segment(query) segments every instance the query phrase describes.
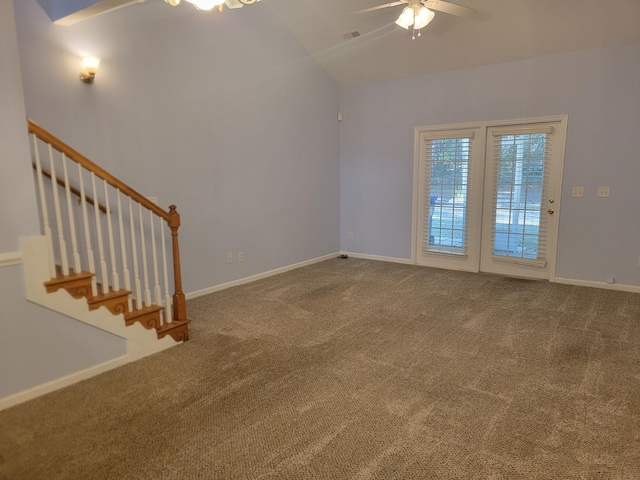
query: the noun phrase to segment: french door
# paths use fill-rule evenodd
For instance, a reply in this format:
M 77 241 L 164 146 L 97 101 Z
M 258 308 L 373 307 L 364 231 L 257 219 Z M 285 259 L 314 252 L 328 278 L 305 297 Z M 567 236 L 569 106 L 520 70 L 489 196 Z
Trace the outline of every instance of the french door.
M 469 124 L 416 129 L 416 157 L 414 190 L 416 202 L 414 220 L 415 230 L 414 241 L 416 262 L 423 265 L 471 271 L 482 271 L 531 278 L 552 278 L 554 274 L 560 188 L 567 117 L 549 118 L 506 122 L 499 124 Z

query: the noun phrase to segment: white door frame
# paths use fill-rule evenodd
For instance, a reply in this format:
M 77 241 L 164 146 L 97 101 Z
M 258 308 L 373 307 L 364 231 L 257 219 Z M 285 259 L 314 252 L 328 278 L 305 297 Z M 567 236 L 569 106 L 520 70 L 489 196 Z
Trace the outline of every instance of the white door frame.
M 480 258 L 480 240 L 483 202 L 467 203 L 467 213 L 469 234 L 467 240 L 467 252 L 463 255 L 451 255 L 443 253 L 431 253 L 421 254 L 417 234 L 421 229 L 421 218 L 424 218 L 423 205 L 421 201 L 421 178 L 424 143 L 425 137 L 442 138 L 455 137 L 462 133 L 466 138 L 467 132 L 473 136 L 468 178 L 468 199 L 473 195 L 482 195 L 486 130 L 486 124 L 479 122 L 429 127 L 419 127 L 415 128 L 414 167 L 413 214 L 412 231 L 412 259 L 413 263 L 435 267 L 475 272 L 479 272 Z
M 476 145 L 483 150 L 484 157 L 482 178 L 479 180 L 483 186 L 483 192 L 480 198 L 480 214 L 475 213 L 479 218 L 472 219 L 469 228 L 481 228 L 484 205 L 484 174 L 487 170 L 486 145 L 489 128 L 495 128 L 543 123 L 558 122 L 557 128 L 559 137 L 562 141 L 557 142 L 557 162 L 553 163 L 551 175 L 555 178 L 553 190 L 549 190 L 549 194 L 554 196 L 555 201 L 554 205 L 555 213 L 549 223 L 548 236 L 548 280 L 555 281 L 555 272 L 559 221 L 561 206 L 561 193 L 568 115 L 555 115 L 550 116 L 527 118 L 440 125 L 422 126 L 414 128 L 413 198 L 412 214 L 411 251 L 411 262 L 417 264 L 420 246 L 417 235 L 419 230 L 419 216 L 422 209 L 420 195 L 420 166 L 422 159 L 422 135 L 431 132 L 477 129 L 476 139 L 482 141 Z M 480 268 L 480 259 L 478 255 L 476 268 L 471 269 L 467 267 L 462 268 L 453 266 L 446 267 L 445 263 L 433 262 L 435 267 L 448 268 L 454 268 L 478 272 Z M 472 206 L 470 213 L 473 214 L 477 210 Z M 482 245 L 477 245 L 478 252 Z

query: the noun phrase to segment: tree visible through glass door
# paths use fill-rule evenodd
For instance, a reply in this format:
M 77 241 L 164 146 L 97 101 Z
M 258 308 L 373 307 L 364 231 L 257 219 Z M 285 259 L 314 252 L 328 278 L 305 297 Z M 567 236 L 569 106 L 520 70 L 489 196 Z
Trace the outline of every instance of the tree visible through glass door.
M 535 134 L 507 135 L 499 136 L 499 151 L 495 212 L 495 222 L 493 242 L 493 255 L 531 259 L 537 259 L 543 247 L 540 242 L 545 238 L 541 235 L 541 224 L 546 218 L 540 214 L 543 203 L 546 134 L 542 133 Z

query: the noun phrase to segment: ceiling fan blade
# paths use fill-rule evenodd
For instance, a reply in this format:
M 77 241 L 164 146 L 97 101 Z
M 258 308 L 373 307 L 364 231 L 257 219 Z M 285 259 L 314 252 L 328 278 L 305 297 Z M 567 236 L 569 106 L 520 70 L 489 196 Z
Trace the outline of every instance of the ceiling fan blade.
M 474 15 L 478 12 L 474 9 L 439 0 L 427 0 L 422 2 L 424 6 L 430 9 L 460 17 L 469 17 Z
M 396 1 L 389 3 L 380 5 L 348 13 L 347 15 L 354 15 L 366 13 L 386 8 L 391 7 L 393 7 L 408 3 L 405 1 Z

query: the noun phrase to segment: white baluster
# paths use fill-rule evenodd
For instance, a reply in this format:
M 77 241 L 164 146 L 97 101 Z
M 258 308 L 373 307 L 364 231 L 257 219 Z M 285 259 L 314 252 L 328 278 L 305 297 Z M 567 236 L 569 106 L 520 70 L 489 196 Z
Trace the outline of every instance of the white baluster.
M 101 217 L 100 218 L 99 204 L 95 180 L 95 174 L 91 171 L 91 177 L 93 190 L 96 231 L 100 269 L 102 280 L 102 290 L 103 294 L 109 293 L 109 285 L 106 261 L 104 255 L 104 248 L 102 236 Z
M 138 310 L 142 309 L 142 295 L 141 284 L 139 274 L 139 269 L 137 251 L 135 230 L 133 210 L 132 203 L 133 205 L 133 200 L 129 196 L 129 206 L 130 228 L 132 257 L 134 272 L 135 300 L 136 298 L 136 309 Z
M 172 311 L 171 306 L 171 299 L 169 287 L 168 276 L 167 258 L 165 237 L 164 228 L 164 223 L 165 222 L 161 221 L 161 231 L 162 249 L 163 267 L 165 298 L 165 302 L 164 323 L 171 323 L 173 319 Z
M 162 306 L 162 298 L 160 284 L 158 265 L 157 257 L 156 238 L 156 232 L 153 219 L 154 215 L 152 211 L 149 211 L 150 217 L 150 227 L 152 243 L 152 254 L 154 274 L 154 283 L 155 305 Z
M 46 239 L 47 245 L 50 277 L 54 279 L 57 275 L 53 247 L 52 233 L 49 221 L 47 205 L 43 181 L 43 177 L 39 152 L 38 145 L 38 140 L 35 134 L 33 134 L 34 154 L 35 158 L 38 184 L 40 197 L 42 217 L 44 234 Z
M 66 156 L 63 152 L 62 155 L 63 171 L 66 195 L 67 211 L 69 222 L 72 246 L 72 250 L 74 269 L 75 273 L 81 273 L 81 266 L 80 255 L 78 251 L 77 236 L 76 232 L 75 217 L 73 210 L 73 203 L 71 197 L 71 190 L 69 182 Z
M 144 233 L 142 206 L 141 204 L 138 204 L 139 209 L 140 231 L 141 244 L 144 281 L 144 302 L 147 307 L 151 305 L 151 296 L 148 273 L 146 250 L 146 239 Z
M 64 237 L 64 233 L 58 191 L 57 176 L 55 172 L 55 164 L 52 145 L 48 144 L 49 159 L 54 203 L 54 209 L 58 234 L 58 244 L 60 252 L 60 256 L 62 273 L 65 276 L 69 275 L 69 268 L 68 263 L 66 242 Z
M 123 268 L 123 278 L 125 289 L 131 292 L 131 288 L 130 273 L 128 269 L 127 254 L 124 233 L 121 200 L 121 193 L 119 189 L 116 189 L 118 212 L 118 217 L 120 237 L 121 252 Z M 132 295 L 128 294 L 128 306 L 129 312 L 133 312 Z
M 94 254 L 92 247 L 89 222 L 87 210 L 87 204 L 86 199 L 82 166 L 78 163 L 78 170 L 80 185 L 80 190 L 82 211 L 84 228 L 84 233 L 89 272 L 94 274 L 91 281 L 92 294 L 95 298 L 97 294 L 97 282 L 95 274 L 96 272 Z
M 120 289 L 115 252 L 115 243 L 114 241 L 110 207 L 108 193 L 108 185 L 107 181 L 103 179 L 107 224 L 109 248 L 111 263 L 111 267 L 112 287 L 114 291 L 119 291 Z

